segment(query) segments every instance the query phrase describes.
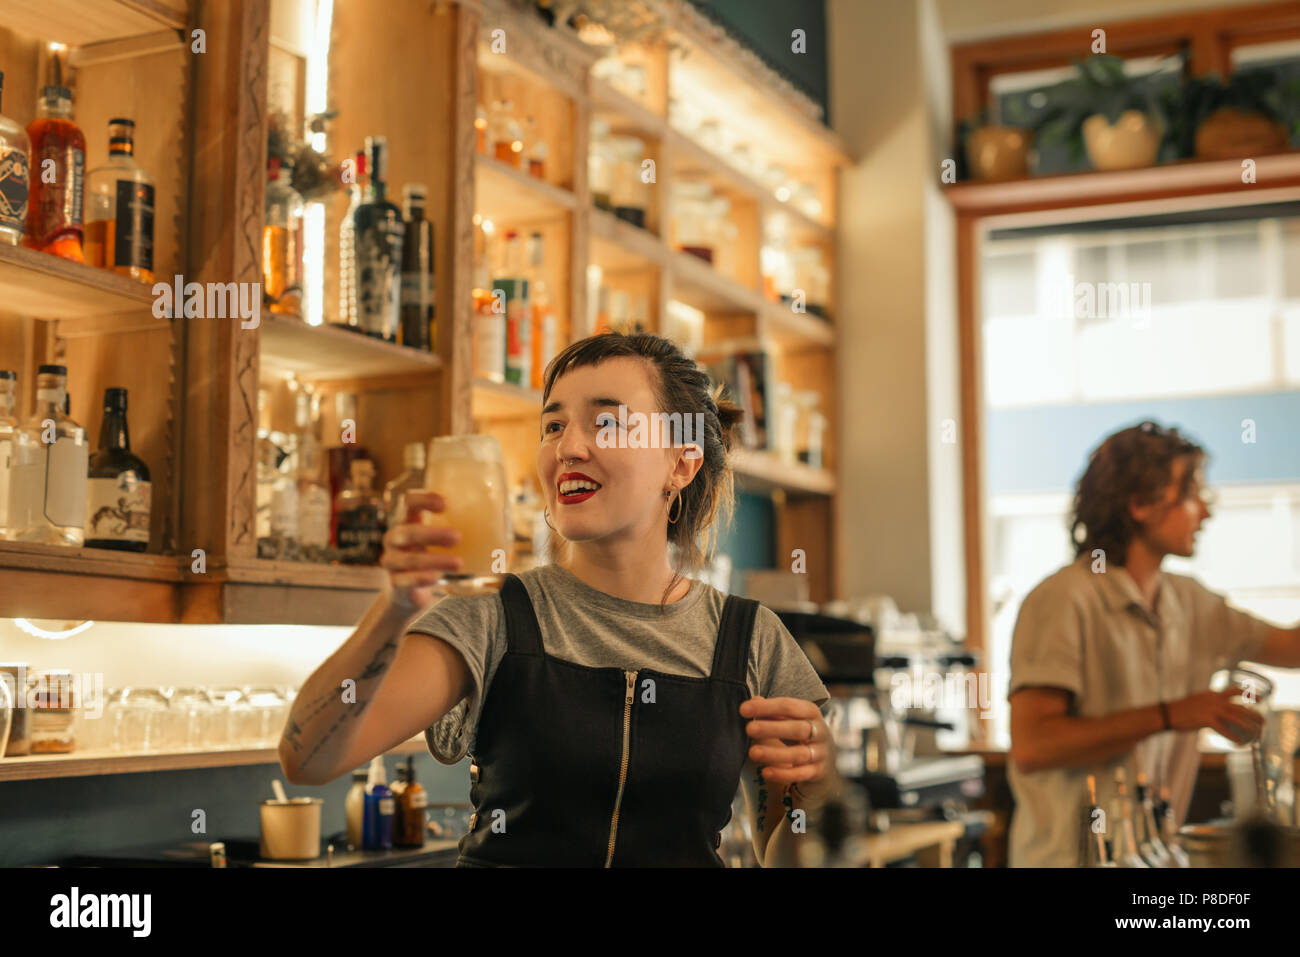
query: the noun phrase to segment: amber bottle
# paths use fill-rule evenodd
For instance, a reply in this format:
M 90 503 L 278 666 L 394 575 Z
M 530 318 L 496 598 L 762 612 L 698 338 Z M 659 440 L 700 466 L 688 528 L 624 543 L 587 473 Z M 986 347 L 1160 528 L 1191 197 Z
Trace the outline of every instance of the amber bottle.
M 83 212 L 86 142 L 82 132 L 73 121 L 71 92 L 64 86 L 44 86 L 38 106 L 38 116 L 27 129 L 31 145 L 31 166 L 26 245 L 77 262 L 83 262 Z

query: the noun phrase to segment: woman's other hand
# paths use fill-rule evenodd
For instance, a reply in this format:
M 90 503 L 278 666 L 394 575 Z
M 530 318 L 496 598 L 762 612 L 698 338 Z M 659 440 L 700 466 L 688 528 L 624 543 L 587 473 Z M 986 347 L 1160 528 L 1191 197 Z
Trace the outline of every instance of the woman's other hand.
M 740 714 L 747 719 L 746 732 L 754 741 L 748 752 L 750 758 L 759 765 L 764 780 L 776 784 L 797 784 L 799 793 L 808 800 L 818 801 L 839 789 L 840 779 L 836 768 L 834 740 L 819 708 L 810 701 L 787 697 L 766 698 L 755 696 L 741 704 Z

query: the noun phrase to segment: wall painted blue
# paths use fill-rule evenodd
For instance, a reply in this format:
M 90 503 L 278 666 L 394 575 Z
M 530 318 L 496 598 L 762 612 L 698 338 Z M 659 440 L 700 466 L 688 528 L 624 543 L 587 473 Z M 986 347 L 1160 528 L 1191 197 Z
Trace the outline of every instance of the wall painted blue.
M 989 494 L 1057 491 L 1072 488 L 1086 466 L 1088 454 L 1110 433 L 1150 418 L 1165 426 L 1175 426 L 1208 450 L 1210 458 L 1206 468 L 1207 481 L 1232 483 L 1293 481 L 1300 478 L 1300 390 L 1235 396 L 1089 404 L 992 411 L 987 415 L 984 457 L 986 486 Z M 1244 444 L 1242 422 L 1248 418 L 1255 422 L 1256 442 Z

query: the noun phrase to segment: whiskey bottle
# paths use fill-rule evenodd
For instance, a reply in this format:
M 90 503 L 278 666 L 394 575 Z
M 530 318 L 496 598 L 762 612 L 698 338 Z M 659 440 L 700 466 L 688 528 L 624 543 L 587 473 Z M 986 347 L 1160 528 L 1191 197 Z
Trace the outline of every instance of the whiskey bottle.
M 64 413 L 67 371 L 63 365 L 41 365 L 38 370 L 35 412 L 14 434 L 9 504 L 9 539 L 21 542 L 78 546 L 83 544 L 86 513 L 88 450 L 85 430 Z
M 544 250 L 543 238 L 541 232 L 533 232 L 529 238 L 527 248 L 527 266 L 525 275 L 529 282 L 532 330 L 531 388 L 538 390 L 542 389 L 545 369 L 558 350 L 558 323 L 549 296 L 545 279 Z
M 339 495 L 337 501 L 337 545 L 344 553 L 342 561 L 352 564 L 377 564 L 382 550 L 382 539 L 386 529 L 384 508 L 380 495 L 373 489 L 374 463 L 366 458 L 351 462 L 351 476 L 349 484 Z
M 349 205 L 343 216 L 340 226 L 339 255 L 339 290 L 340 300 L 337 324 L 358 328 L 359 324 L 357 309 L 355 267 L 355 213 L 364 196 L 366 169 L 366 154 L 359 151 L 355 156 L 353 170 L 354 181 L 351 186 Z
M 134 120 L 115 117 L 109 121 L 109 159 L 106 164 L 91 171 L 86 182 L 87 203 L 85 236 L 86 260 L 91 264 L 149 284 L 154 282 L 153 244 L 154 238 L 155 191 L 154 178 L 140 169 L 134 158 Z
M 401 343 L 406 346 L 427 351 L 433 350 L 435 314 L 434 251 L 433 224 L 425 218 L 427 188 L 422 184 L 407 184 L 403 190 L 403 203 L 406 220 L 402 259 L 401 298 Z
M 0 243 L 17 246 L 22 243 L 26 226 L 29 191 L 29 138 L 22 126 L 0 112 Z M 4 74 L 0 72 L 0 95 L 3 91 Z
M 5 539 L 8 526 L 8 503 L 11 474 L 14 435 L 17 424 L 15 417 L 17 376 L 13 370 L 0 370 L 0 540 Z
M 282 161 L 278 156 L 268 159 L 268 183 L 266 193 L 266 218 L 263 227 L 262 272 L 264 300 L 272 313 L 297 317 L 301 315 L 302 286 L 303 224 L 304 205 L 300 196 L 290 185 L 294 166 L 291 161 Z
M 386 199 L 387 142 L 385 137 L 367 137 L 366 145 L 370 180 L 365 199 L 354 212 L 354 270 L 359 328 L 368 335 L 396 343 L 400 321 L 400 275 L 405 224 L 397 207 Z
M 45 86 L 38 102 L 37 117 L 28 127 L 32 162 L 39 174 L 32 179 L 28 205 L 27 246 L 77 262 L 83 262 L 83 197 L 85 174 L 85 136 L 73 121 L 71 92 L 63 86 Z
M 149 469 L 145 463 L 130 451 L 127 417 L 127 389 L 109 388 L 104 393 L 103 416 L 96 453 L 89 457 L 87 487 L 86 546 L 127 551 L 145 552 L 149 541 L 151 504 L 151 486 Z

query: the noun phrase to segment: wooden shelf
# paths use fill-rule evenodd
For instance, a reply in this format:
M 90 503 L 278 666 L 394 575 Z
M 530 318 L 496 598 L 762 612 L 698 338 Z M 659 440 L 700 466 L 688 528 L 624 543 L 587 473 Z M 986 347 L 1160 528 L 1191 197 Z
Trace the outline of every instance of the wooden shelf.
M 766 492 L 781 490 L 793 495 L 833 495 L 837 489 L 834 475 L 826 469 L 816 469 L 803 464 L 790 465 L 782 462 L 771 453 L 742 449 L 732 453 L 732 462 L 739 484 L 748 490 Z
M 264 371 L 283 374 L 293 373 L 299 379 L 316 380 L 349 379 L 391 375 L 434 373 L 441 368 L 441 358 L 436 354 L 383 341 L 345 327 L 329 323 L 313 326 L 299 320 L 263 312 L 260 326 L 261 364 Z
M 0 617 L 47 618 L 65 620 L 116 620 L 162 622 L 178 620 L 180 563 L 177 557 L 96 549 L 0 542 Z
M 36 2 L 14 1 L 0 5 L 0 27 L 74 47 L 140 36 L 166 29 L 185 29 L 189 19 L 189 6 L 182 0 L 40 0 Z
M 634 226 L 599 208 L 592 208 L 589 212 L 589 233 L 590 237 L 589 262 L 598 266 L 606 272 L 639 271 L 660 268 L 667 262 L 670 252 L 663 240 L 648 231 Z
M 1256 157 L 1256 184 L 1242 183 L 1242 166 L 1239 160 L 1208 161 L 1191 160 L 1132 170 L 1098 171 L 1040 176 L 1000 182 L 964 182 L 948 186 L 943 190 L 949 201 L 958 212 L 977 215 L 989 215 L 1201 194 L 1243 191 L 1251 192 L 1271 188 L 1300 186 L 1300 150 Z
M 723 314 L 745 313 L 755 315 L 762 311 L 767 303 L 758 292 L 720 274 L 705 261 L 689 253 L 673 252 L 670 258 L 672 280 L 671 297 L 706 313 Z
M 169 320 L 152 316 L 153 303 L 152 286 L 103 270 L 23 247 L 0 245 L 0 313 L 44 319 L 72 320 L 98 318 L 110 315 L 130 313 L 135 321 L 166 325 Z
M 97 775 L 270 764 L 279 764 L 278 748 L 272 747 L 250 748 L 232 747 L 219 749 L 166 752 L 75 751 L 71 753 L 11 757 L 0 759 L 0 782 L 9 781 L 80 777 Z M 428 749 L 422 734 L 388 751 L 388 755 L 421 754 Z
M 667 129 L 666 119 L 648 107 L 619 90 L 607 81 L 593 76 L 591 80 L 591 100 L 593 117 L 605 120 L 609 124 L 611 132 L 617 135 L 634 134 L 661 140 Z
M 793 349 L 815 347 L 831 347 L 835 341 L 835 331 L 832 323 L 809 313 L 796 313 L 787 304 L 765 301 L 760 319 L 763 332 L 784 349 Z
M 542 394 L 539 390 L 527 389 L 509 384 L 497 383 L 482 379 L 475 379 L 473 385 L 473 418 L 478 419 L 515 419 L 524 418 L 539 419 L 542 405 Z
M 475 160 L 475 211 L 484 218 L 492 221 L 498 228 L 503 224 L 555 219 L 576 209 L 576 197 L 572 192 L 553 185 L 490 157 L 478 155 Z

